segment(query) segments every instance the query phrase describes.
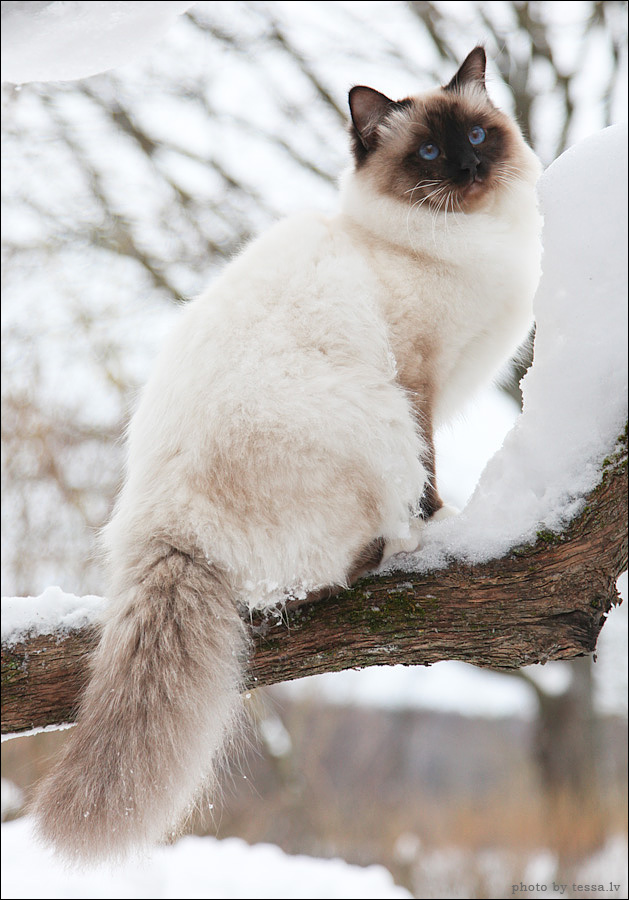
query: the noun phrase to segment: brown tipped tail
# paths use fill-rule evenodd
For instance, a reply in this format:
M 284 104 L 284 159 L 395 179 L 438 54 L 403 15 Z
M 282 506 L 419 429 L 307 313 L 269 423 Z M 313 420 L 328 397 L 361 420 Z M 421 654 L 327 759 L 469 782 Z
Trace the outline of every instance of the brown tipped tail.
M 82 702 L 78 723 L 58 764 L 41 785 L 33 809 L 40 836 L 69 859 L 84 860 L 122 856 L 132 849 L 153 844 L 182 821 L 205 782 L 212 776 L 225 741 L 238 722 L 243 661 L 247 650 L 247 635 L 226 579 L 204 560 L 196 560 L 174 549 L 153 563 L 140 582 L 127 589 L 106 625 L 92 664 L 92 674 Z

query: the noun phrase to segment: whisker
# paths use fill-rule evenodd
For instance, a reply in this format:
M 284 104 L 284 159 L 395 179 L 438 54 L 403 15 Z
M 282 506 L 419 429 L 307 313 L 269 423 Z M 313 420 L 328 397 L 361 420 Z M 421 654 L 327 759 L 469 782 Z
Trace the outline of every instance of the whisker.
M 421 187 L 429 185 L 439 184 L 439 179 L 434 179 L 430 180 L 426 179 L 417 183 L 414 187 L 404 192 L 407 194 L 412 194 Z

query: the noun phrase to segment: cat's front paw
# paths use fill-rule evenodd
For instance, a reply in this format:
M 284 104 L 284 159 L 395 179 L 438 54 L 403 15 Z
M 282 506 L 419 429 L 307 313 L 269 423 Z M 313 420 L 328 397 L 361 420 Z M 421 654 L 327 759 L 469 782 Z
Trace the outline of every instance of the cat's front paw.
M 421 542 L 421 534 L 426 525 L 423 519 L 413 518 L 409 523 L 409 536 L 404 538 L 387 539 L 385 546 L 382 560 L 382 564 L 392 557 L 402 554 L 412 553 L 419 549 Z
M 444 504 L 441 508 L 436 511 L 431 517 L 430 521 L 438 521 L 452 517 L 457 515 L 461 512 L 457 507 L 448 504 Z

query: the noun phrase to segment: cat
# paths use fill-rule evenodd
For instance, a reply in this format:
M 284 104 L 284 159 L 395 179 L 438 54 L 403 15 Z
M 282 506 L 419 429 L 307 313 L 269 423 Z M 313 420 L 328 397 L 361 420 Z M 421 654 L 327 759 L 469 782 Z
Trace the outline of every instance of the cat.
M 143 393 L 129 429 L 127 478 L 104 536 L 108 555 L 110 605 L 75 728 L 59 763 L 41 785 L 34 809 L 39 834 L 70 860 L 116 857 L 159 840 L 188 814 L 203 784 L 216 785 L 217 769 L 241 722 L 240 694 L 249 648 L 245 609 L 267 608 L 284 599 L 344 586 L 396 553 L 416 549 L 427 520 L 447 514 L 436 486 L 433 432 L 481 385 L 489 381 L 525 339 L 532 323 L 532 301 L 540 271 L 540 219 L 534 190 L 541 166 L 513 120 L 494 106 L 485 88 L 485 50 L 476 46 L 447 85 L 396 102 L 370 87 L 356 86 L 349 93 L 353 164 L 342 180 L 338 214 L 306 213 L 276 224 L 231 262 L 208 290 L 184 309 Z

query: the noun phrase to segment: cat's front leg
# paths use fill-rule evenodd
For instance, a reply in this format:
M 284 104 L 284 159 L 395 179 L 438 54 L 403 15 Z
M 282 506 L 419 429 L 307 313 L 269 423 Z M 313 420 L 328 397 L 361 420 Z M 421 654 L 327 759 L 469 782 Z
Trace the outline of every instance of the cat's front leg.
M 404 538 L 396 538 L 392 539 L 378 538 L 363 548 L 356 558 L 347 576 L 347 583 L 351 586 L 359 579 L 369 572 L 376 570 L 390 558 L 399 554 L 410 554 L 419 548 L 421 541 L 420 536 L 425 526 L 425 522 L 420 518 L 412 518 L 409 523 L 409 535 Z
M 422 519 L 425 520 L 432 518 L 441 518 L 446 516 L 438 515 L 444 508 L 443 502 L 439 494 L 436 483 L 436 472 L 435 449 L 432 428 L 425 428 L 424 437 L 426 449 L 422 457 L 422 461 L 427 475 L 427 479 L 422 497 L 419 506 L 419 512 Z
M 424 489 L 419 505 L 419 516 L 411 518 L 409 522 L 409 537 L 386 540 L 383 549 L 381 564 L 395 555 L 413 553 L 420 548 L 422 541 L 422 532 L 429 521 L 439 521 L 457 515 L 459 511 L 453 506 L 444 503 L 439 494 L 436 484 L 435 448 L 431 430 L 425 436 L 426 449 L 422 457 L 422 462 L 426 472 L 427 478 Z
M 441 507 L 435 511 L 432 516 L 432 521 L 438 521 L 458 515 L 460 511 L 458 508 L 450 504 L 442 504 Z
M 384 544 L 381 563 L 382 564 L 395 555 L 413 553 L 421 548 L 424 529 L 430 525 L 424 518 L 412 518 L 409 523 L 410 533 L 408 538 L 387 540 Z M 440 521 L 458 515 L 459 511 L 456 507 L 442 502 L 439 497 L 441 505 L 430 517 L 431 522 Z
M 404 538 L 398 538 L 387 540 L 384 544 L 381 565 L 394 556 L 401 554 L 407 554 L 418 550 L 421 545 L 421 536 L 426 524 L 422 518 L 412 518 L 409 523 L 409 536 Z

